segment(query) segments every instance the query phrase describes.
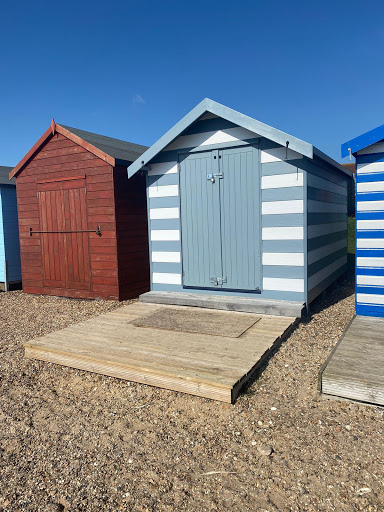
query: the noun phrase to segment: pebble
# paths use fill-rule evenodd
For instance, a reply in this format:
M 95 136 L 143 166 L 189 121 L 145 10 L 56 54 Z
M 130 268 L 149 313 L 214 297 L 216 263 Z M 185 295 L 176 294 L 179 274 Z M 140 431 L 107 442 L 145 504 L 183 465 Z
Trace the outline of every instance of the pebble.
M 358 488 L 357 494 L 361 496 L 369 493 L 372 491 L 369 487 L 363 487 L 359 489 Z
M 257 449 L 260 454 L 266 456 L 270 456 L 273 452 L 273 448 L 269 445 L 259 445 Z
M 275 407 L 271 407 L 271 411 L 275 411 L 278 409 Z

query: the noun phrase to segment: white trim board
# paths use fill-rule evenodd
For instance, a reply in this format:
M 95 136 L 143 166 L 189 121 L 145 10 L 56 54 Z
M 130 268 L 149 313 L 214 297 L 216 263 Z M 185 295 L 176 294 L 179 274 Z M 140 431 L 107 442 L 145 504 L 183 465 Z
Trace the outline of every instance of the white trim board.
M 261 181 L 261 189 L 263 190 L 280 188 L 301 187 L 303 186 L 303 173 L 291 173 L 289 174 L 276 175 L 266 176 L 262 176 Z
M 173 197 L 178 196 L 178 185 L 163 185 L 161 186 L 156 185 L 148 187 L 148 194 L 149 198 L 168 197 Z
M 160 219 L 175 219 L 179 218 L 179 208 L 177 207 L 172 207 L 168 208 L 150 208 L 149 213 L 150 218 L 151 220 Z
M 304 229 L 301 225 L 300 227 L 268 227 L 262 228 L 262 240 L 298 240 L 304 238 Z
M 263 290 L 279 291 L 302 292 L 304 292 L 304 279 L 297 279 L 275 278 L 263 278 Z
M 181 285 L 181 274 L 167 273 L 161 273 L 153 272 L 152 275 L 152 281 L 153 283 L 162 284 L 166 284 Z
M 180 239 L 180 231 L 178 230 L 151 230 L 150 233 L 151 241 L 179 241 Z
M 356 246 L 357 248 L 368 249 L 384 249 L 384 238 L 371 239 L 365 238 L 357 238 L 356 242 Z
M 357 303 L 362 304 L 374 304 L 383 305 L 384 303 L 384 295 L 373 294 L 357 293 L 356 295 L 356 299 Z
M 152 262 L 173 263 L 180 263 L 181 259 L 181 257 L 180 252 L 163 251 L 152 251 L 151 256 Z
M 304 266 L 304 253 L 262 253 L 262 264 L 266 266 L 271 266 L 275 265 L 284 266 Z
M 265 215 L 284 214 L 299 213 L 303 213 L 304 209 L 304 205 L 303 200 L 289 200 L 287 201 L 274 201 L 262 202 L 262 214 Z
M 148 171 L 148 175 L 151 176 L 157 175 L 172 174 L 177 174 L 178 170 L 178 166 L 176 161 L 172 162 L 167 162 L 150 164 L 150 170 Z

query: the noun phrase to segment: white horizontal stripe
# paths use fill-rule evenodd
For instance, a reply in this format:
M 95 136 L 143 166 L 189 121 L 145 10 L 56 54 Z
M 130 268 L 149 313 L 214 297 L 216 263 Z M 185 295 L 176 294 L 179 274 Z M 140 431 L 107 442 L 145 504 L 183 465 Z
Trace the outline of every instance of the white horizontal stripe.
M 332 223 L 312 225 L 308 226 L 308 238 L 313 238 L 336 232 L 341 231 L 347 230 L 347 222 L 340 222 L 336 223 Z
M 358 155 L 366 154 L 379 153 L 384 152 L 384 143 L 380 142 L 379 142 L 371 145 L 362 149 L 357 152 Z
M 316 286 L 334 272 L 347 263 L 347 254 L 331 264 L 324 268 L 319 271 L 308 278 L 308 287 L 310 290 Z
M 152 282 L 155 283 L 164 284 L 168 284 L 181 285 L 181 274 L 165 273 L 154 273 L 156 272 L 152 273 Z
M 159 186 L 153 185 L 155 186 L 150 186 L 148 189 L 148 194 L 150 198 L 157 197 L 165 197 L 178 196 L 178 185 L 169 185 Z
M 174 207 L 170 208 L 151 208 L 150 211 L 150 219 L 170 219 L 179 218 L 179 208 L 177 207 Z
M 357 275 L 356 278 L 356 283 L 360 285 L 383 286 L 384 286 L 384 276 L 373 276 L 361 275 Z
M 357 220 L 357 230 L 384 230 L 384 220 L 376 219 L 374 220 Z
M 266 290 L 283 291 L 300 292 L 304 292 L 304 279 L 297 279 L 275 278 L 263 278 L 263 289 Z
M 384 181 L 377 181 L 375 182 L 369 182 L 357 183 L 357 192 L 380 192 L 384 191 Z
M 263 253 L 262 258 L 262 265 L 272 265 L 293 266 L 304 266 L 304 253 Z
M 303 173 L 294 173 L 290 174 L 276 175 L 267 176 L 263 176 L 261 180 L 261 189 L 270 189 L 292 187 L 298 187 L 303 186 Z
M 335 193 L 346 196 L 347 194 L 347 188 L 337 184 L 309 173 L 308 172 L 307 179 L 308 186 L 309 186 L 323 190 L 329 191 Z
M 357 211 L 380 211 L 384 210 L 384 201 L 357 201 Z
M 313 250 L 308 253 L 308 264 L 311 264 L 316 261 L 331 254 L 336 251 L 348 246 L 347 245 L 347 238 L 342 239 L 335 242 L 321 247 L 317 249 Z
M 151 164 L 148 173 L 149 176 L 157 175 L 172 174 L 176 174 L 178 169 L 177 166 L 177 162 L 173 161 L 175 162 L 167 162 Z
M 371 163 L 357 164 L 356 169 L 357 174 L 359 175 L 363 174 L 378 173 L 384 172 L 384 162 L 375 162 Z
M 303 239 L 304 235 L 303 227 L 271 227 L 269 228 L 262 228 L 262 240 L 288 240 Z
M 179 241 L 180 239 L 180 234 L 179 230 L 151 230 L 150 235 L 151 233 L 151 240 L 154 241 Z
M 357 293 L 356 296 L 357 303 L 365 304 L 363 303 L 372 304 L 377 304 L 381 305 L 384 304 L 384 295 L 373 294 L 369 294 Z
M 275 148 L 261 151 L 261 163 L 269 163 L 287 160 L 300 159 L 304 156 L 292 150 L 288 149 L 288 153 L 284 147 Z
M 312 200 L 308 200 L 308 212 L 312 213 L 319 212 L 328 213 L 332 212 L 343 213 L 347 214 L 347 204 L 343 204 L 335 203 L 320 201 Z
M 176 263 L 180 263 L 180 252 L 164 252 L 152 251 L 152 262 L 157 262 Z
M 384 265 L 384 257 L 357 257 L 356 260 L 356 266 L 359 267 L 383 267 Z
M 371 239 L 365 238 L 358 238 L 356 241 L 357 248 L 378 249 L 384 248 L 384 238 Z
M 240 127 L 235 127 L 216 131 L 212 131 L 182 136 L 179 137 L 164 149 L 164 151 L 187 148 L 192 148 L 200 146 L 204 146 L 214 144 L 218 144 L 230 142 L 235 142 L 240 140 L 256 138 L 257 134 L 255 133 Z
M 282 214 L 299 213 L 303 213 L 304 207 L 303 200 L 292 200 L 288 201 L 278 201 L 262 202 L 262 214 L 266 215 L 267 214 Z

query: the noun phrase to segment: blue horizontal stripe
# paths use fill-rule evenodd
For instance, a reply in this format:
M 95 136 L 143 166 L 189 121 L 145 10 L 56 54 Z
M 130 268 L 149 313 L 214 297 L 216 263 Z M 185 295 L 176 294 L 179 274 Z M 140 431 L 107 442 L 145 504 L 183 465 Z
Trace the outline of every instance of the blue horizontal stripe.
M 371 230 L 365 231 L 357 230 L 356 238 L 384 238 L 384 230 L 374 230 L 376 231 Z
M 303 199 L 303 187 L 287 187 L 283 188 L 266 189 L 262 190 L 262 201 L 266 202 L 271 201 L 298 200 Z
M 356 293 L 375 294 L 380 295 L 384 295 L 384 287 L 368 286 L 362 286 L 356 285 Z
M 152 262 L 152 272 L 163 273 L 170 273 L 181 274 L 182 270 L 182 266 L 181 263 L 174 263 L 156 262 Z
M 181 242 L 179 241 L 151 241 L 151 251 L 162 252 L 180 252 L 181 250 Z
M 357 315 L 363 316 L 367 316 L 384 317 L 384 305 L 375 305 L 371 304 L 367 305 L 356 304 L 356 311 Z
M 368 163 L 380 162 L 384 162 L 384 153 L 372 153 L 370 154 L 362 155 L 358 155 L 357 158 L 357 164 Z
M 384 257 L 384 249 L 356 249 L 356 256 L 359 257 Z
M 356 270 L 356 275 L 360 275 L 377 276 L 384 276 L 384 268 L 365 268 L 357 267 Z
M 152 208 L 162 208 L 175 207 L 180 206 L 180 198 L 177 196 L 168 196 L 170 197 L 149 198 L 149 207 Z
M 358 174 L 356 177 L 356 182 L 359 183 L 373 182 L 380 181 L 384 181 L 384 172 L 382 173 L 362 174 Z
M 151 220 L 150 221 L 150 226 L 151 230 L 175 230 L 180 229 L 180 219 L 153 219 Z
M 174 185 L 179 183 L 179 177 L 177 173 L 170 173 L 172 174 L 155 175 L 151 176 L 153 175 L 148 176 L 147 181 L 147 186 L 159 186 Z
M 374 211 L 376 212 L 369 211 L 371 212 L 356 212 L 356 220 L 369 220 L 384 219 L 384 212 L 378 211 Z
M 360 192 L 356 194 L 356 197 L 357 201 L 373 201 L 384 200 L 384 193 L 382 192 L 366 192 L 364 193 Z

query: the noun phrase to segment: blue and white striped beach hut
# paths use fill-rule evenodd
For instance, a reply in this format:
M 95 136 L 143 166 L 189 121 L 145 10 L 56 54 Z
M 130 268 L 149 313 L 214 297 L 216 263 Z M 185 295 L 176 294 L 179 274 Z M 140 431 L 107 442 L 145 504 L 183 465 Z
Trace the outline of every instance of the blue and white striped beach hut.
M 345 272 L 347 263 L 347 180 L 351 178 L 350 172 L 310 144 L 206 98 L 164 135 L 127 169 L 130 177 L 138 172 L 146 172 L 150 247 L 151 291 L 143 296 L 142 300 L 167 303 L 209 306 L 209 296 L 214 307 L 283 314 L 300 315 L 302 309 Z
M 356 313 L 359 315 L 384 317 L 384 124 L 347 142 L 342 145 L 342 156 L 354 155 L 356 159 Z
M 21 271 L 20 252 L 18 222 L 16 190 L 16 186 L 15 179 L 9 180 L 9 173 L 12 171 L 12 167 L 0 166 L 0 290 L 7 290 L 10 285 L 21 282 Z

